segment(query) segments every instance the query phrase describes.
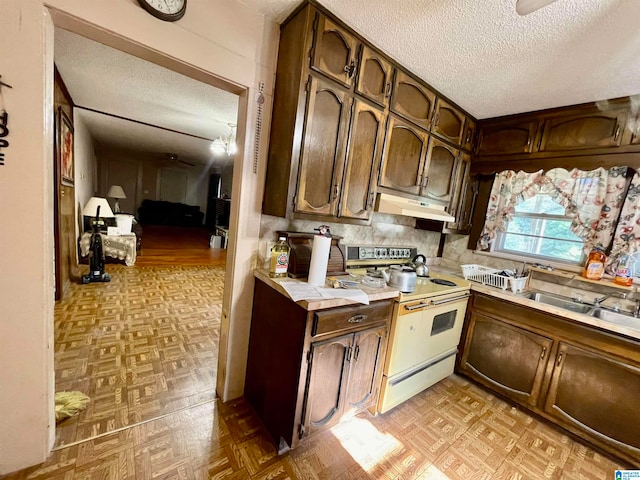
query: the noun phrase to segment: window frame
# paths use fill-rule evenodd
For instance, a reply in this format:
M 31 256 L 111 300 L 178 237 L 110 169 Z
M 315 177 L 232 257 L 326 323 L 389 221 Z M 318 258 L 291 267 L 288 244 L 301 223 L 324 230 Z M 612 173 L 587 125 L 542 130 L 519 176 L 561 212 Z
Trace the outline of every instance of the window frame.
M 553 240 L 557 240 L 574 243 L 583 247 L 584 241 L 580 242 L 564 238 L 548 237 L 536 235 L 511 232 L 506 231 L 497 231 L 495 240 L 491 246 L 491 251 L 500 254 L 517 255 L 538 262 L 555 262 L 567 265 L 576 266 L 583 266 L 587 257 L 583 249 L 579 260 L 575 261 L 554 257 L 539 255 L 503 248 L 507 235 L 514 235 L 523 236 L 529 238 L 536 238 Z M 551 220 L 574 221 L 569 216 L 565 215 L 539 213 L 521 212 L 515 212 L 513 218 L 519 217 L 522 218 L 530 218 L 544 221 Z

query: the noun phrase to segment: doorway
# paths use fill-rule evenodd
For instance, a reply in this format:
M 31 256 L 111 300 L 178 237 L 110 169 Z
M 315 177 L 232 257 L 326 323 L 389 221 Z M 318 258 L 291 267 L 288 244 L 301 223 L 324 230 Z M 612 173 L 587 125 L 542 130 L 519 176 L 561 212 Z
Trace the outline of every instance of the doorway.
M 88 408 L 77 416 L 60 423 L 57 430 L 56 448 L 84 441 L 185 408 L 212 401 L 215 397 L 226 252 L 210 253 L 207 234 L 204 244 L 208 257 L 203 260 L 201 249 L 189 243 L 202 232 L 201 228 L 143 225 L 141 253 L 135 265 L 107 264 L 112 280 L 109 284 L 72 285 L 68 296 L 56 306 L 55 324 L 56 390 L 81 390 L 91 398 Z M 207 162 L 201 166 L 190 163 L 193 159 L 182 153 L 182 165 L 175 165 L 175 154 L 168 160 L 147 147 L 140 153 L 130 145 L 118 145 L 117 152 L 91 128 L 101 113 L 80 104 L 84 115 L 77 116 L 84 125 L 75 132 L 85 130 L 96 146 L 97 196 L 105 196 L 109 185 L 118 184 L 128 193 L 126 201 L 120 200 L 123 211 L 135 212 L 143 199 L 155 191 L 156 199 L 184 205 L 207 201 L 202 185 L 211 166 Z M 130 138 L 136 129 L 149 130 L 153 125 L 136 125 L 135 119 L 127 119 Z M 173 146 L 179 132 L 164 132 Z M 99 169 L 102 161 L 109 165 L 108 175 Z M 155 135 L 155 141 L 162 143 L 162 135 Z M 145 181 L 145 174 L 157 182 Z M 70 94 L 74 98 L 74 89 L 71 85 Z

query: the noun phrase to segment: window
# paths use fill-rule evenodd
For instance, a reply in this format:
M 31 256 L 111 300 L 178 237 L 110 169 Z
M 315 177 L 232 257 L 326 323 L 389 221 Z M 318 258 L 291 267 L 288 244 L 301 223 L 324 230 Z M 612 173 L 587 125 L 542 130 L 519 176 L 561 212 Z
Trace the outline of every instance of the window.
M 565 208 L 557 203 L 547 194 L 539 193 L 533 197 L 520 203 L 515 208 L 515 213 L 512 220 L 506 223 L 504 232 L 498 232 L 494 246 L 494 251 L 522 255 L 543 260 L 551 260 L 575 264 L 579 264 L 584 261 L 583 240 L 574 234 L 571 230 L 572 219 L 565 215 Z

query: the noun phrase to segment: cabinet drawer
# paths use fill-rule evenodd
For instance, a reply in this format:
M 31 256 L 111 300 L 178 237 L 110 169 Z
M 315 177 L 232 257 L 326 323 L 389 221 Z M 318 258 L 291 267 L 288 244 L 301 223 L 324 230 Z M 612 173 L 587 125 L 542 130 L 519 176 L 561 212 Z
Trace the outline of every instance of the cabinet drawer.
M 372 304 L 355 307 L 345 307 L 315 312 L 312 331 L 312 336 L 317 336 L 337 332 L 342 332 L 376 324 L 386 322 L 390 315 L 392 309 L 390 301 L 385 301 Z

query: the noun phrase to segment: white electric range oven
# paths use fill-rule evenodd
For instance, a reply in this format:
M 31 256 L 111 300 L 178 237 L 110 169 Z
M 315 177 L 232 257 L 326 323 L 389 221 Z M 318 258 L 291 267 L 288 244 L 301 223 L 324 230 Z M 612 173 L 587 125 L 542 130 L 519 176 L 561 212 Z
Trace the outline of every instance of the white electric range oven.
M 460 278 L 438 274 L 427 277 L 418 277 L 415 290 L 410 293 L 402 293 L 395 304 L 383 374 L 382 386 L 377 407 L 377 412 L 384 413 L 453 373 L 470 290 L 469 282 Z M 416 249 L 404 247 L 351 247 L 347 248 L 347 271 L 363 273 L 362 267 L 383 268 L 388 265 L 408 263 L 415 255 Z M 361 258 L 373 255 L 378 258 Z

